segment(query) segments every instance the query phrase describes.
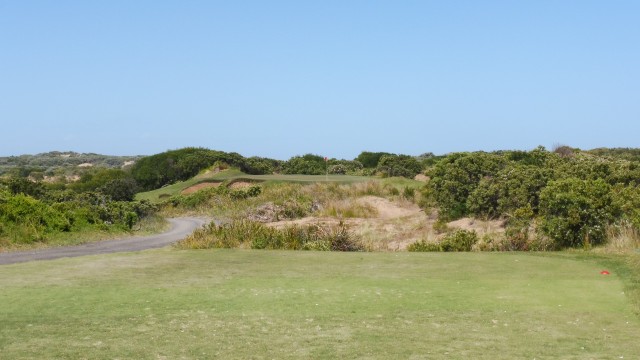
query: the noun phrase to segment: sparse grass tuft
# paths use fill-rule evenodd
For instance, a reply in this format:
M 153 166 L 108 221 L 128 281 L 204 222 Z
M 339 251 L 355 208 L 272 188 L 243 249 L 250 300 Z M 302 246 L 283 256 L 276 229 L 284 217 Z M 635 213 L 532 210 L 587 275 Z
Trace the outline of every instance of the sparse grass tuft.
M 368 218 L 375 217 L 378 213 L 376 208 L 369 204 L 357 202 L 352 200 L 337 200 L 325 205 L 320 213 L 321 216 L 326 216 L 340 218 Z
M 640 231 L 630 223 L 621 223 L 623 224 L 612 225 L 607 228 L 607 242 L 604 247 L 602 247 L 600 251 L 615 253 L 625 253 L 637 251 L 640 247 Z

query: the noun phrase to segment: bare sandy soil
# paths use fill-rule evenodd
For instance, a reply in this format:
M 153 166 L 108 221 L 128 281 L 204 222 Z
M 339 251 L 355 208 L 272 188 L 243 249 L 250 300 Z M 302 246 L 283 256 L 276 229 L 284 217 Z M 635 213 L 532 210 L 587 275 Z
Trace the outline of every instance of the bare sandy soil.
M 229 188 L 232 189 L 240 189 L 250 187 L 254 185 L 253 183 L 244 181 L 236 181 L 229 185 Z
M 293 220 L 273 222 L 267 225 L 280 228 L 291 225 L 309 225 L 313 224 L 336 225 L 341 222 L 347 225 L 353 233 L 361 237 L 373 250 L 401 250 L 420 238 L 419 231 L 423 224 L 432 223 L 436 220 L 431 220 L 418 206 L 408 201 L 391 201 L 384 198 L 372 196 L 365 196 L 356 200 L 359 204 L 369 206 L 375 209 L 376 215 L 371 217 L 363 218 L 347 218 L 343 219 L 332 217 L 309 217 Z
M 221 182 L 204 182 L 206 183 L 202 183 L 194 185 L 185 189 L 181 192 L 182 195 L 186 195 L 191 194 L 203 189 L 217 187 L 221 185 Z
M 398 200 L 392 201 L 385 198 L 373 196 L 364 196 L 355 201 L 361 204 L 372 207 L 376 212 L 375 216 L 364 218 L 344 218 L 311 216 L 299 219 L 273 222 L 267 224 L 270 226 L 280 228 L 291 225 L 305 226 L 314 224 L 327 225 L 337 225 L 341 222 L 347 225 L 352 232 L 358 236 L 373 250 L 392 251 L 405 250 L 408 245 L 420 240 L 435 241 L 444 235 L 434 231 L 433 226 L 437 220 L 437 213 L 426 213 L 415 204 L 406 200 Z M 453 229 L 473 230 L 477 232 L 479 236 L 489 233 L 500 233 L 504 230 L 502 221 L 485 221 L 468 218 L 464 218 L 446 224 L 448 228 Z

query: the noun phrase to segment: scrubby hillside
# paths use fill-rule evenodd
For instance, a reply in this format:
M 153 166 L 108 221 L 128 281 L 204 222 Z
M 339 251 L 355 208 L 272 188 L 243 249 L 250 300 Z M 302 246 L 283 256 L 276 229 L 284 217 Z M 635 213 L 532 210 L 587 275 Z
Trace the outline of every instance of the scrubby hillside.
M 0 176 L 7 175 L 26 177 L 30 176 L 35 179 L 41 180 L 47 177 L 52 177 L 58 175 L 78 175 L 84 169 L 93 167 L 116 168 L 120 168 L 131 165 L 143 156 L 115 156 L 90 153 L 64 152 L 53 151 L 51 152 L 32 155 L 25 155 L 0 157 Z

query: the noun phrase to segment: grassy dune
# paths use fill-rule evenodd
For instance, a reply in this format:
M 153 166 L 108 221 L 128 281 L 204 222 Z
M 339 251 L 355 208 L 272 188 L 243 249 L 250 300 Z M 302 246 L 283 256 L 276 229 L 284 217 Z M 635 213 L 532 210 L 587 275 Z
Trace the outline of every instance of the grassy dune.
M 250 175 L 234 169 L 230 169 L 217 173 L 204 173 L 186 181 L 180 182 L 154 190 L 137 194 L 136 200 L 148 200 L 154 202 L 161 201 L 163 198 L 179 194 L 184 190 L 190 187 L 201 183 L 212 182 L 227 182 L 243 180 L 259 182 L 283 182 L 306 183 L 326 182 L 345 183 L 352 183 L 370 181 L 375 178 L 360 176 L 338 175 L 283 175 L 279 174 L 269 175 Z
M 590 257 L 568 254 L 543 256 L 534 254 L 486 253 L 419 254 L 413 253 L 335 253 L 225 250 L 209 251 L 177 251 L 166 249 L 136 253 L 0 266 L 0 350 L 3 358 L 147 358 L 203 358 L 245 359 L 352 358 L 375 359 L 406 358 L 453 359 L 632 359 L 640 355 L 640 323 L 616 268 L 608 268 L 613 275 L 600 275 L 603 266 Z

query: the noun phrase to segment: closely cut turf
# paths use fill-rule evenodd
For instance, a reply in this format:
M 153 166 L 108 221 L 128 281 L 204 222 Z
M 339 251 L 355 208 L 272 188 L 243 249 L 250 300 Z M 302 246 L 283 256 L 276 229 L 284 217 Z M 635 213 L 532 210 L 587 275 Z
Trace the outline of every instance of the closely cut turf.
M 165 249 L 139 253 L 89 257 L 0 266 L 0 357 L 9 359 L 32 358 L 142 358 L 299 359 L 304 358 L 423 359 L 634 359 L 640 354 L 640 324 L 616 274 L 600 275 L 601 267 L 595 261 L 578 257 L 499 253 L 333 253 L 232 250 L 184 251 Z

